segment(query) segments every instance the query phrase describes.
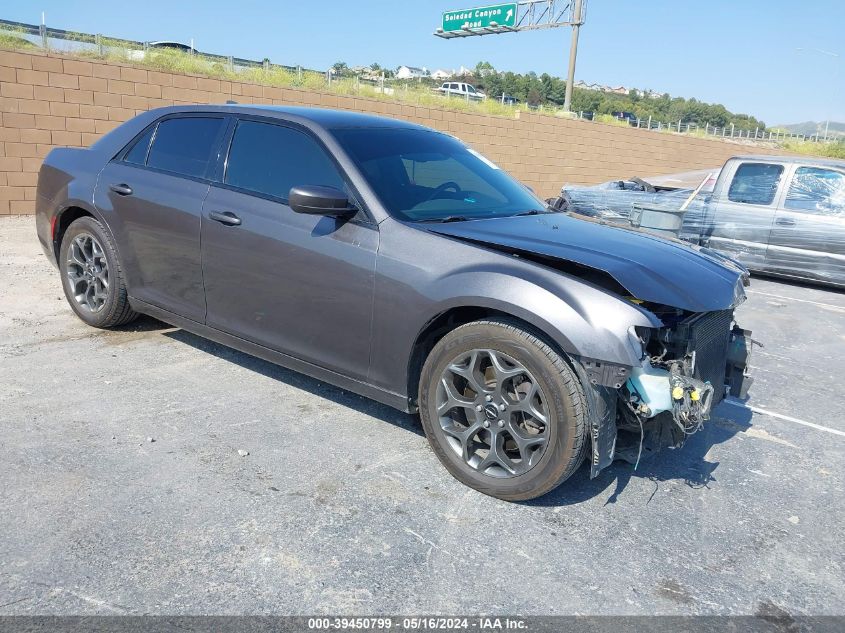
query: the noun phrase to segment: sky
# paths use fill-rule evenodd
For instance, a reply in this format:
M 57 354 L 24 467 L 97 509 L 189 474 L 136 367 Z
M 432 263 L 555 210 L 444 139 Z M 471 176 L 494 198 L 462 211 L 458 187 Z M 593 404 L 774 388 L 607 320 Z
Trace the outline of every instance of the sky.
M 586 22 L 581 31 L 575 80 L 647 89 L 724 104 L 730 111 L 755 115 L 770 125 L 815 120 L 845 120 L 845 0 L 713 0 L 706 2 L 690 0 L 587 0 Z M 205 0 L 201 2 L 152 0 L 137 2 L 84 0 L 5 0 L 0 8 L 0 18 L 38 24 L 43 10 L 48 26 L 143 41 L 167 39 L 194 43 L 197 50 L 319 69 L 342 60 L 351 66 L 377 63 L 392 68 L 403 65 L 443 68 L 474 67 L 479 60 L 489 61 L 498 70 L 566 75 L 571 30 L 567 28 L 447 40 L 432 36 L 444 10 L 481 6 L 491 1 L 433 0 Z

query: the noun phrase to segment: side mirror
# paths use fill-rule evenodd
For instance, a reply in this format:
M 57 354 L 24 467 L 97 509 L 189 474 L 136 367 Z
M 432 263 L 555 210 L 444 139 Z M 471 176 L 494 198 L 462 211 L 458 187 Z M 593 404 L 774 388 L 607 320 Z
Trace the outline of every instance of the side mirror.
M 333 187 L 313 185 L 305 185 L 291 188 L 288 196 L 290 209 L 298 213 L 339 217 L 350 216 L 358 210 L 351 205 L 345 193 Z

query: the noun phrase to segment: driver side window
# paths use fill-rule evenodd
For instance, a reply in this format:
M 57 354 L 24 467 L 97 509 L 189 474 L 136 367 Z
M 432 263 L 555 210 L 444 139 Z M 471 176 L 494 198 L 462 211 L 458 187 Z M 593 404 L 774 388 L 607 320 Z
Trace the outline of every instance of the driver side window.
M 728 199 L 732 202 L 759 205 L 768 205 L 773 202 L 783 171 L 783 165 L 771 163 L 743 163 L 737 169 L 728 191 Z

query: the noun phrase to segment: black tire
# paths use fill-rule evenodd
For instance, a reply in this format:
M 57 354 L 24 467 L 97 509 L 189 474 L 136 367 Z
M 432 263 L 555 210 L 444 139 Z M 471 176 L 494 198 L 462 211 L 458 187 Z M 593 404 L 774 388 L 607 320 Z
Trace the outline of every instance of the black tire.
M 68 228 L 63 236 L 59 249 L 59 265 L 64 293 L 69 304 L 80 319 L 89 325 L 100 328 L 108 328 L 126 324 L 137 318 L 138 314 L 131 309 L 121 266 L 115 245 L 110 235 L 100 222 L 88 215 L 74 221 Z M 75 260 L 71 261 L 75 243 L 78 252 L 80 242 L 95 244 L 99 247 L 97 251 L 95 267 L 103 268 L 102 263 L 108 264 L 105 277 L 108 283 L 107 287 L 100 281 L 97 309 L 93 308 L 77 297 L 82 296 L 78 289 L 86 287 L 86 281 L 82 279 L 84 267 L 77 264 Z M 70 275 L 81 279 L 75 286 Z M 94 242 L 87 242 L 90 237 Z M 95 271 L 88 275 L 93 277 Z
M 506 319 L 491 319 L 470 323 L 456 328 L 441 339 L 428 355 L 422 370 L 419 391 L 419 409 L 424 430 L 436 455 L 453 476 L 468 486 L 490 496 L 509 501 L 527 500 L 541 496 L 556 488 L 574 473 L 584 460 L 588 444 L 588 410 L 582 385 L 573 370 L 564 358 L 541 338 L 517 322 Z M 530 459 L 524 463 L 528 471 L 492 476 L 475 468 L 460 451 L 453 434 L 447 434 L 443 425 L 450 426 L 457 407 L 448 410 L 448 415 L 438 415 L 438 399 L 442 400 L 444 391 L 437 392 L 448 369 L 463 354 L 472 355 L 473 350 L 495 351 L 496 356 L 503 355 L 530 372 L 530 378 L 542 391 L 547 421 L 543 428 L 547 439 L 541 455 L 532 467 Z M 473 414 L 469 407 L 465 407 L 467 420 Z M 469 390 L 467 400 L 473 399 L 474 390 Z M 476 416 L 481 417 L 487 413 L 483 408 Z M 496 416 L 508 416 L 509 410 Z M 468 420 L 464 423 L 469 426 L 475 423 Z M 484 434 L 490 430 L 478 429 Z

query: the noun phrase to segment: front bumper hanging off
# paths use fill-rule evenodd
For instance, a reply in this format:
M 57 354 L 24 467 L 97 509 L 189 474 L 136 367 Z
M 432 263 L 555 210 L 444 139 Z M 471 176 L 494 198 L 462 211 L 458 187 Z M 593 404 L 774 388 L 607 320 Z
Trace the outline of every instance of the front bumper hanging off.
M 752 345 L 751 332 L 732 325 L 733 315 L 732 310 L 694 315 L 671 329 L 659 331 L 660 344 L 664 351 L 662 357 L 645 358 L 642 367 L 632 368 L 610 366 L 590 359 L 580 359 L 578 370 L 587 389 L 587 398 L 590 409 L 592 452 L 590 477 L 594 477 L 617 458 L 635 463 L 665 447 L 681 447 L 688 436 L 700 430 L 714 408 L 728 395 L 745 400 L 753 379 L 748 375 L 748 364 Z

